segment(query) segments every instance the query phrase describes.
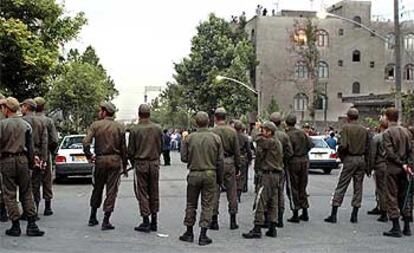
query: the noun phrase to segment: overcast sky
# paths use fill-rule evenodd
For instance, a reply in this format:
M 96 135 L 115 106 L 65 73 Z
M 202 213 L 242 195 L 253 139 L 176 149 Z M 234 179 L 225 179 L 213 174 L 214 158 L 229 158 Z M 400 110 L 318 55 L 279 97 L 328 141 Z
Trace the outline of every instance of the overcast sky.
M 230 18 L 231 15 L 239 15 L 245 10 L 249 19 L 254 15 L 256 4 L 261 4 L 271 13 L 271 9 L 280 9 L 289 9 L 320 10 L 322 6 L 334 4 L 338 0 L 314 0 L 312 5 L 310 0 L 264 0 L 260 1 L 252 0 L 154 0 L 148 1 L 140 0 L 65 0 L 65 5 L 69 14 L 81 11 L 85 12 L 88 19 L 88 25 L 84 27 L 78 41 L 69 45 L 83 50 L 88 45 L 95 47 L 103 65 L 114 79 L 120 94 L 114 101 L 119 108 L 118 118 L 125 119 L 135 118 L 137 106 L 144 101 L 144 87 L 149 85 L 164 86 L 166 82 L 172 80 L 173 68 L 173 62 L 178 62 L 189 53 L 191 39 L 195 34 L 195 27 L 212 12 L 221 17 Z M 373 15 L 392 15 L 392 0 L 372 0 Z M 402 0 L 403 5 L 407 8 L 414 6 L 414 0 Z M 155 97 L 157 93 L 150 93 L 149 98 Z

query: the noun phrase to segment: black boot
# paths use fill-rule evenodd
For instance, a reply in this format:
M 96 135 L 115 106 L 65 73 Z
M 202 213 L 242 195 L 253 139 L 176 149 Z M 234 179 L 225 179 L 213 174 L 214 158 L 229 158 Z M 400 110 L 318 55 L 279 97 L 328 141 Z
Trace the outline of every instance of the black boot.
M 375 207 L 375 208 L 367 212 L 368 215 L 381 215 L 381 212 L 378 207 Z
M 134 228 L 135 231 L 143 232 L 148 233 L 151 231 L 151 226 L 149 221 L 149 217 L 147 216 L 143 216 L 143 221 L 139 226 Z
M 337 223 L 337 213 L 338 207 L 336 206 L 332 206 L 331 215 L 324 219 L 325 222 L 330 223 Z
M 391 230 L 383 233 L 384 236 L 393 237 L 398 237 L 396 238 L 402 237 L 402 234 L 398 218 L 393 218 L 395 219 L 391 219 L 393 224 L 393 226 Z
M 242 236 L 247 239 L 257 239 L 261 238 L 261 226 L 257 225 L 255 225 L 254 228 L 247 233 L 243 233 Z
M 209 225 L 209 229 L 212 230 L 219 230 L 218 217 L 218 215 L 214 215 L 213 214 L 212 219 Z
M 269 229 L 265 234 L 266 236 L 275 238 L 277 237 L 276 224 L 277 223 L 272 223 L 274 222 L 270 223 L 270 225 Z
M 192 242 L 190 243 L 194 242 L 194 239 L 193 226 L 187 226 L 187 230 L 186 231 L 183 235 L 179 237 L 179 240 L 187 242 Z
M 412 235 L 410 227 L 410 219 L 408 218 L 404 218 L 404 226 L 403 231 L 402 233 L 406 236 L 410 236 Z
M 309 217 L 308 210 L 307 208 L 303 208 L 302 214 L 299 216 L 299 219 L 303 221 L 307 221 L 305 222 L 309 221 Z
M 267 228 L 267 230 L 270 226 L 270 221 L 269 216 L 267 212 L 264 212 L 264 216 L 265 220 L 263 225 L 260 227 L 265 228 Z
M 101 228 L 103 230 L 112 230 L 116 228 L 111 224 L 109 220 L 111 215 L 111 212 L 105 212 L 104 217 Z
M 284 226 L 283 215 L 284 217 L 284 209 L 279 209 L 278 212 L 278 221 L 276 225 L 276 227 L 281 228 L 285 227 Z
M 204 246 L 212 243 L 212 239 L 210 239 L 207 235 L 207 228 L 201 228 L 201 230 L 199 240 L 199 244 L 200 246 Z
M 27 221 L 27 215 L 24 211 L 20 217 L 20 220 Z
M 30 217 L 28 217 L 28 222 L 26 232 L 27 236 L 39 237 L 44 235 L 45 233 L 45 232 L 40 230 L 38 226 L 36 225 L 35 220 L 36 220 L 34 216 Z
M 93 208 L 92 206 L 90 216 L 88 224 L 88 226 L 94 226 L 99 224 L 99 221 L 98 221 L 96 216 L 97 212 L 97 208 Z
M 5 205 L 6 204 L 2 203 L 0 205 L 0 222 L 7 222 L 8 220 L 7 209 L 6 211 Z
M 298 210 L 293 210 L 293 216 L 289 219 L 286 221 L 293 223 L 298 223 L 300 222 L 298 214 Z
M 238 229 L 239 227 L 236 221 L 236 214 L 231 214 L 230 217 L 230 229 L 233 230 Z
M 12 221 L 12 226 L 11 228 L 6 230 L 5 233 L 6 235 L 10 236 L 17 237 L 21 235 L 21 232 L 19 220 L 14 220 L 16 221 Z
M 358 221 L 358 212 L 359 208 L 357 207 L 353 207 L 353 209 L 351 215 L 350 222 L 353 223 L 357 223 Z
M 151 231 L 152 231 L 156 232 L 157 230 L 157 214 L 155 213 L 156 214 L 152 214 L 151 217 L 151 222 L 150 227 Z
M 44 216 L 49 216 L 53 215 L 53 212 L 51 208 L 51 200 L 45 200 L 45 205 Z
M 388 222 L 388 217 L 386 211 L 381 211 L 381 215 L 380 216 L 377 220 L 377 221 L 382 222 Z

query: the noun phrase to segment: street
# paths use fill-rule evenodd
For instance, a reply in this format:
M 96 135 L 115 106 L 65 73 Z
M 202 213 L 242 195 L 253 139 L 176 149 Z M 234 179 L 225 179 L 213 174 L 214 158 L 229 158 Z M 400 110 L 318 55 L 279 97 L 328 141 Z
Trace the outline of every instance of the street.
M 118 253 L 129 252 L 321 252 L 414 252 L 414 237 L 398 239 L 382 237 L 382 232 L 390 229 L 391 225 L 377 222 L 375 216 L 369 216 L 365 213 L 375 205 L 373 179 L 365 179 L 363 205 L 360 211 L 359 223 L 354 225 L 349 222 L 351 210 L 350 206 L 352 186 L 348 191 L 343 207 L 338 212 L 338 224 L 327 224 L 322 221 L 330 212 L 330 197 L 336 183 L 338 171 L 333 171 L 330 176 L 317 172 L 310 174 L 308 191 L 310 195 L 310 221 L 297 224 L 289 224 L 286 220 L 290 215 L 290 211 L 285 213 L 285 228 L 278 230 L 278 238 L 272 239 L 265 236 L 260 240 L 246 240 L 241 237 L 241 233 L 246 232 L 252 228 L 252 204 L 254 197 L 252 190 L 252 180 L 249 181 L 249 192 L 242 196 L 242 202 L 239 207 L 239 230 L 229 230 L 229 216 L 226 211 L 228 205 L 222 193 L 220 224 L 220 231 L 208 231 L 209 236 L 213 239 L 213 244 L 205 247 L 200 247 L 196 242 L 192 244 L 179 241 L 178 236 L 182 234 L 185 228 L 182 223 L 185 209 L 186 173 L 185 166 L 179 160 L 179 156 L 175 151 L 172 155 L 172 167 L 161 167 L 160 186 L 161 207 L 158 233 L 168 235 L 167 239 L 154 233 L 146 234 L 133 231 L 135 226 L 141 222 L 133 189 L 133 179 L 131 171 L 129 178 L 123 178 L 112 222 L 116 229 L 112 231 L 101 231 L 100 226 L 92 227 L 87 226 L 89 214 L 89 198 L 91 190 L 90 180 L 71 179 L 62 184 L 54 185 L 55 195 L 53 206 L 55 215 L 47 217 L 43 217 L 43 205 L 41 205 L 39 226 L 47 232 L 43 238 L 29 238 L 24 234 L 19 238 L 12 238 L 4 236 L 4 231 L 11 223 L 0 223 L 0 252 L 86 252 L 91 253 L 114 252 Z M 26 223 L 22 221 L 22 228 L 24 233 Z M 195 231 L 198 242 L 198 223 Z M 99 217 L 101 223 L 103 215 L 101 211 Z

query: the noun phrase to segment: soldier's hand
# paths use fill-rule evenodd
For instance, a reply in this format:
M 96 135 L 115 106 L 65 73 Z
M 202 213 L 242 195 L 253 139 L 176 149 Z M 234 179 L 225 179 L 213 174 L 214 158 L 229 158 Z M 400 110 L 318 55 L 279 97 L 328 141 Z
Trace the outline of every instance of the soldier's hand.
M 128 172 L 129 171 L 125 170 L 123 172 L 123 177 L 128 178 Z

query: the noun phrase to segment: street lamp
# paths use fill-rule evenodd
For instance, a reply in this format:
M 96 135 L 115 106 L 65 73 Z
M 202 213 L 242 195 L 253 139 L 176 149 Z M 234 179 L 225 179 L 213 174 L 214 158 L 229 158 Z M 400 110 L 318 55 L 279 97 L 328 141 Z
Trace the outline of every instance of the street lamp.
M 216 75 L 216 80 L 219 82 L 226 80 L 234 82 L 242 86 L 252 92 L 256 95 L 257 95 L 258 99 L 257 98 L 258 102 L 257 107 L 258 113 L 258 117 L 259 117 L 261 109 L 259 108 L 261 108 L 260 104 L 261 100 L 261 92 L 260 90 L 256 90 L 251 87 L 248 85 L 240 81 L 229 77 L 218 75 L 217 77 Z
M 399 118 L 402 122 L 402 113 L 401 90 L 401 49 L 400 38 L 398 10 L 398 0 L 396 0 L 397 12 L 395 23 L 395 32 L 396 38 L 394 42 L 395 58 L 396 63 L 395 72 L 396 70 L 395 77 L 395 87 L 396 91 L 395 100 L 395 106 L 399 113 Z M 384 41 L 390 43 L 391 41 L 386 37 L 380 34 L 374 30 L 354 20 L 347 18 L 331 13 L 329 13 L 323 10 L 317 13 L 316 16 L 320 19 L 324 19 L 330 17 L 342 20 L 354 24 L 363 29 L 368 31 L 372 34 Z M 413 59 L 411 55 L 406 49 L 404 53 L 406 53 L 410 59 Z

